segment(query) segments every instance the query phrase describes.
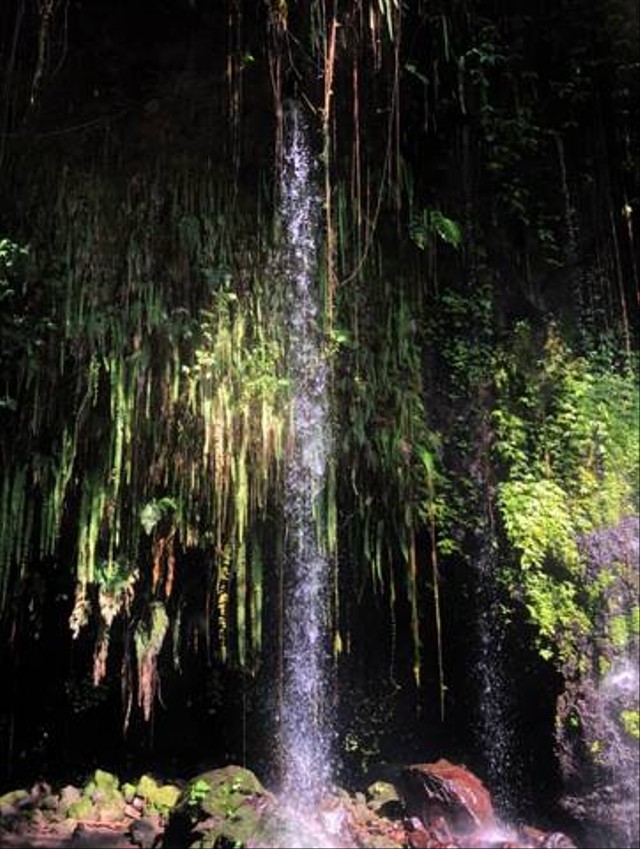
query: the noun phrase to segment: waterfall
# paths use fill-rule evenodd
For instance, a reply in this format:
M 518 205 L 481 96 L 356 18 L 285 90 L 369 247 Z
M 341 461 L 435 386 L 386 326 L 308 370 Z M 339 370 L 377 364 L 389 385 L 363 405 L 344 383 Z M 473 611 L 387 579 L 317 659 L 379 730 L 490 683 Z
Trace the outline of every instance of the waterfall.
M 286 563 L 284 586 L 284 674 L 281 719 L 281 736 L 284 798 L 292 808 L 310 808 L 319 800 L 330 779 L 330 736 L 328 732 L 328 651 L 329 633 L 328 622 L 330 569 L 317 536 L 316 507 L 325 485 L 330 430 L 327 390 L 327 370 L 323 355 L 318 313 L 317 256 L 320 221 L 320 200 L 314 180 L 308 130 L 298 107 L 292 104 L 286 111 L 283 163 L 280 186 L 284 270 L 290 298 L 289 369 L 292 385 L 290 436 L 285 473 Z
M 500 608 L 500 593 L 495 572 L 495 556 L 491 537 L 481 551 L 478 563 L 478 583 L 476 589 L 477 617 L 477 637 L 476 672 L 479 689 L 479 705 L 477 731 L 479 746 L 486 765 L 487 778 L 499 813 L 509 818 L 516 813 L 521 790 L 518 786 L 515 758 L 515 738 L 510 716 L 511 696 L 506 678 L 506 651 L 503 618 Z

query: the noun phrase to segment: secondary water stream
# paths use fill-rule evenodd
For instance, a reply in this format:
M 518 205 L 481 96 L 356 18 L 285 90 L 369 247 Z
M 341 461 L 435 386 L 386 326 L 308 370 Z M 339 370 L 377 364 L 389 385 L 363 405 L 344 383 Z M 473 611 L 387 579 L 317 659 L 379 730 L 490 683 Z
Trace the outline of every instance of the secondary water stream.
M 496 576 L 495 553 L 490 535 L 478 559 L 478 579 L 476 587 L 477 622 L 477 640 L 475 662 L 475 673 L 479 690 L 478 719 L 476 730 L 480 750 L 484 758 L 488 784 L 492 791 L 495 805 L 501 816 L 510 819 L 518 813 L 518 803 L 521 790 L 518 786 L 518 772 L 515 755 L 514 730 L 510 721 L 511 696 L 506 675 L 506 653 L 503 617 L 500 610 L 500 594 Z

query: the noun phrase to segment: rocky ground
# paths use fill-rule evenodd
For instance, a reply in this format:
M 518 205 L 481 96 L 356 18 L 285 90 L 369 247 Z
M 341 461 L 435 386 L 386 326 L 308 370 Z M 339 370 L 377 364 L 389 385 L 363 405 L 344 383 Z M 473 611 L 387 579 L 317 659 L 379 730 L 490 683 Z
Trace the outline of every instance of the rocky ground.
M 526 826 L 508 830 L 496 820 L 489 793 L 479 779 L 463 766 L 441 760 L 433 764 L 416 764 L 399 770 L 395 783 L 376 782 L 361 793 L 350 794 L 336 787 L 311 810 L 294 808 L 265 789 L 253 773 L 239 766 L 229 766 L 199 775 L 184 785 L 158 783 L 149 775 L 132 784 L 121 784 L 116 776 L 97 769 L 83 787 L 66 786 L 56 791 L 41 781 L 28 790 L 19 789 L 0 797 L 0 847 L 82 847 L 98 849 L 179 849 L 225 849 L 285 847 L 364 847 L 406 847 L 410 849 L 455 849 L 462 847 L 516 849 L 575 846 L 565 834 L 545 832 Z

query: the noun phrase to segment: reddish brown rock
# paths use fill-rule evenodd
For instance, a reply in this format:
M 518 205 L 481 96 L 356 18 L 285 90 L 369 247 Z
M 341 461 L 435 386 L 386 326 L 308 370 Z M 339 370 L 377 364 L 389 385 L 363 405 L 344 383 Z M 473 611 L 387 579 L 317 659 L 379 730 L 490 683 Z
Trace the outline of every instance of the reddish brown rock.
M 404 769 L 402 775 L 402 792 L 409 816 L 418 816 L 428 830 L 432 822 L 443 817 L 455 834 L 468 834 L 481 828 L 487 828 L 495 824 L 495 819 L 490 794 L 480 780 L 464 766 L 453 764 L 441 758 L 434 764 L 415 764 Z

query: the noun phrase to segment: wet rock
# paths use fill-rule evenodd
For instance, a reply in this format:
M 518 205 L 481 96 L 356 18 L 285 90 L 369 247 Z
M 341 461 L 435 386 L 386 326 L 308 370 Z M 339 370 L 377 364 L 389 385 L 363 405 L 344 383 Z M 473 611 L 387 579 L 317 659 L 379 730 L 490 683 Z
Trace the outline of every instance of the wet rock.
M 148 775 L 143 775 L 140 779 L 135 789 L 135 796 L 144 800 L 146 808 L 161 813 L 168 813 L 170 809 L 174 807 L 180 796 L 180 790 L 177 786 L 169 784 L 165 785 L 158 784 L 154 778 Z
M 43 799 L 51 795 L 52 791 L 51 786 L 47 783 L 42 781 L 38 781 L 30 788 L 29 797 L 33 807 L 39 807 Z
M 417 764 L 408 767 L 401 772 L 400 787 L 409 816 L 417 816 L 427 828 L 435 819 L 444 817 L 454 834 L 468 834 L 482 828 L 487 828 L 495 824 L 495 819 L 490 794 L 479 779 L 465 767 L 441 759 L 432 764 Z
M 638 560 L 640 549 L 640 519 L 636 516 L 627 516 L 615 525 L 598 528 L 578 540 L 582 558 L 585 564 L 585 583 L 596 586 L 606 576 L 607 584 L 598 604 L 597 621 L 588 633 L 574 636 L 578 657 L 568 657 L 561 668 L 566 689 L 558 698 L 555 731 L 556 752 L 564 786 L 561 806 L 594 845 L 609 847 L 640 845 L 640 816 L 637 791 L 640 774 L 638 740 L 634 738 L 632 721 L 638 710 Z
M 67 817 L 76 820 L 92 820 L 96 818 L 96 812 L 92 800 L 85 796 L 83 796 L 75 802 L 71 803 L 67 810 Z
M 56 812 L 59 807 L 59 801 L 58 797 L 52 794 L 50 794 L 43 797 L 40 803 L 41 810 L 52 812 Z
M 60 791 L 59 809 L 62 815 L 66 815 L 69 809 L 72 804 L 79 801 L 82 795 L 80 790 L 76 787 L 72 785 L 67 785 Z
M 187 784 L 170 816 L 163 843 L 164 847 L 197 847 L 231 845 L 244 847 L 250 840 L 253 845 L 269 845 L 264 833 L 271 824 L 267 815 L 275 808 L 275 800 L 263 787 L 255 775 L 242 767 L 232 765 L 199 775 Z
M 132 823 L 127 833 L 134 845 L 141 847 L 141 849 L 151 849 L 158 844 L 162 831 L 161 826 L 157 818 L 144 817 Z
M 352 847 L 365 847 L 369 849 L 378 849 L 378 847 L 401 847 L 404 843 L 404 829 L 402 824 L 377 814 L 359 793 L 353 798 L 344 790 L 337 789 L 323 801 L 321 808 L 335 810 L 333 825 L 334 831 L 330 833 L 323 829 L 324 835 L 334 841 L 336 845 Z M 374 795 L 382 796 L 392 792 L 385 788 L 375 788 Z
M 29 792 L 24 789 L 16 789 L 16 790 L 8 792 L 0 796 L 0 805 L 9 808 L 13 808 L 17 811 L 31 806 L 31 798 Z
M 432 836 L 427 830 L 421 821 L 416 817 L 411 817 L 405 821 L 406 842 L 410 849 L 429 849 L 433 844 L 433 840 Z
M 376 781 L 368 786 L 366 792 L 367 803 L 370 809 L 379 815 L 394 819 L 399 819 L 403 813 L 403 806 L 397 791 L 394 785 L 390 783 L 382 781 Z
M 126 818 L 133 819 L 141 819 L 142 815 L 141 811 L 133 805 L 126 803 L 124 807 L 124 814 Z

